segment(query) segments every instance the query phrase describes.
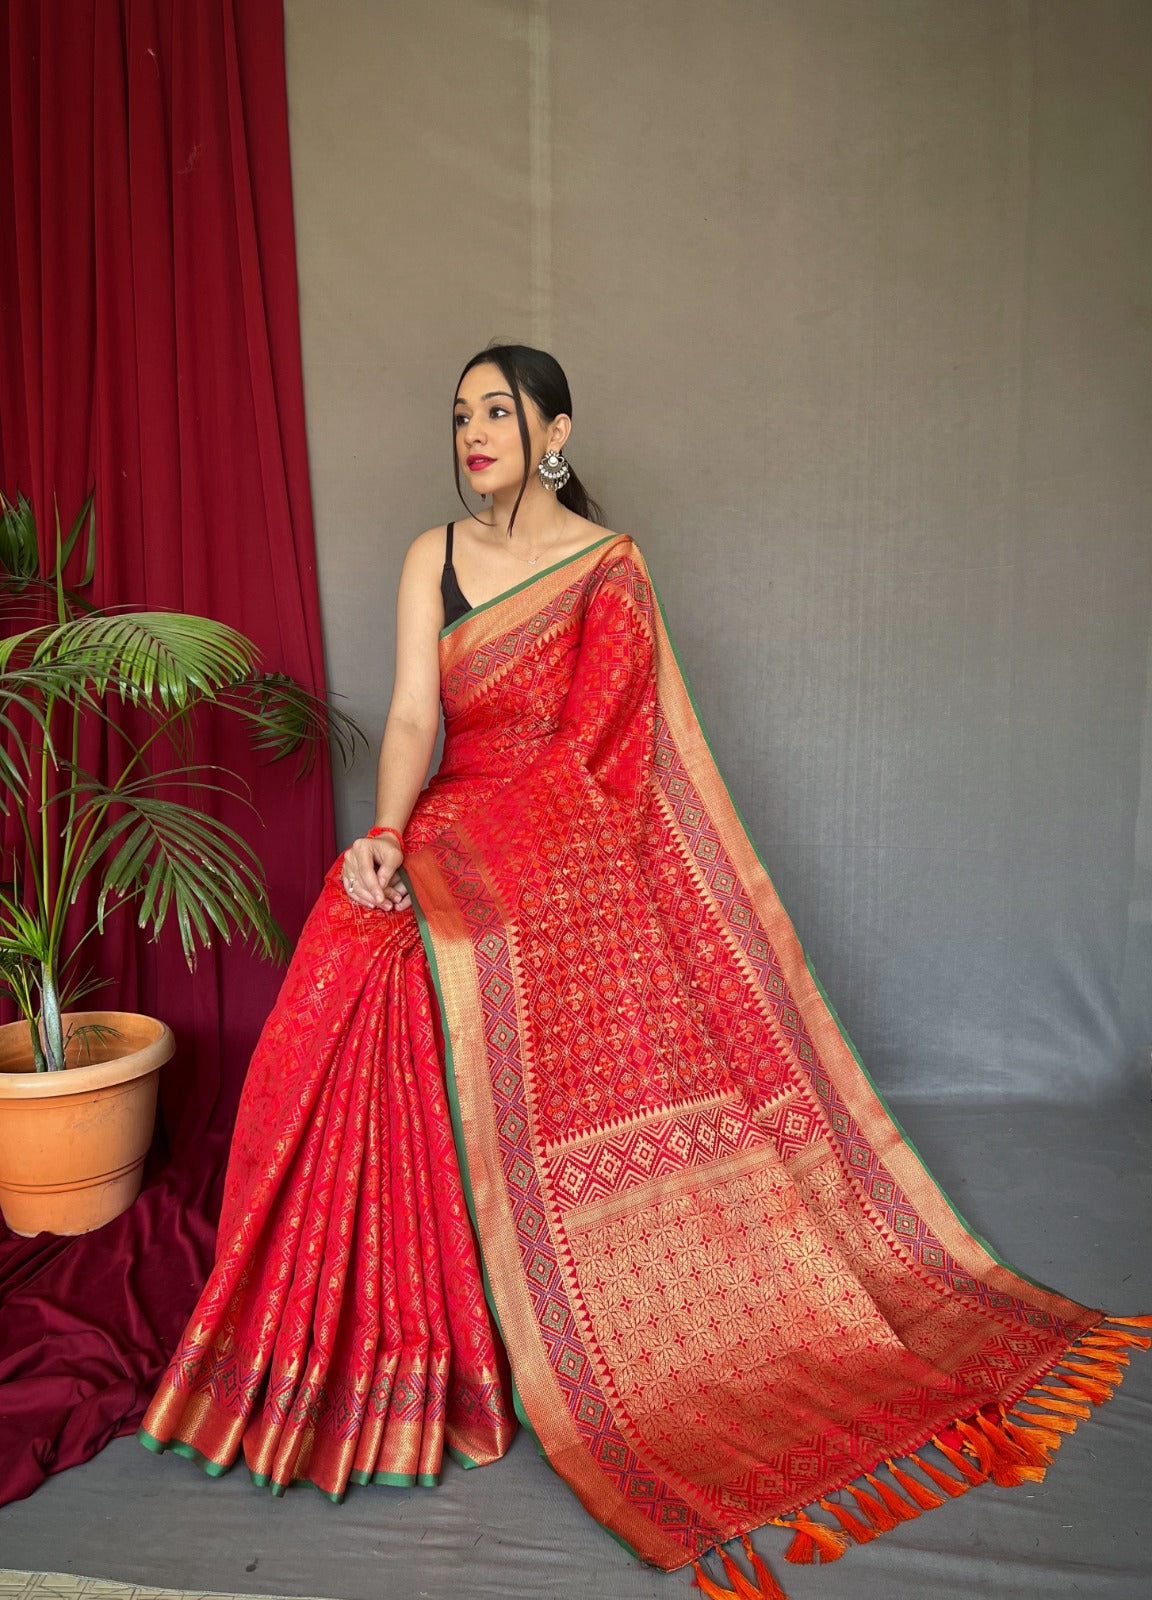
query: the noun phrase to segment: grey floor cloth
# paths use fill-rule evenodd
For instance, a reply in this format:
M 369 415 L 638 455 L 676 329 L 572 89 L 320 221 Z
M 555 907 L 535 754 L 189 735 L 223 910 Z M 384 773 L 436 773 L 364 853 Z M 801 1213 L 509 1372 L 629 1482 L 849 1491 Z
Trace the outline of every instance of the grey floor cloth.
M 437 1490 L 354 1489 L 340 1507 L 303 1488 L 274 1501 L 241 1471 L 212 1481 L 180 1457 L 152 1457 L 129 1438 L 116 1441 L 92 1462 L 50 1478 L 30 1499 L 0 1509 L 0 1566 L 229 1593 L 328 1596 L 336 1600 L 513 1600 L 544 1595 L 569 1600 L 665 1600 L 695 1593 L 689 1571 L 664 1577 L 635 1561 L 590 1519 L 522 1432 L 509 1456 L 492 1467 L 464 1473 L 450 1463 Z M 1152 1353 L 1137 1352 L 1118 1394 L 1064 1443 L 1043 1485 L 1004 1490 L 985 1485 L 823 1568 L 790 1567 L 780 1559 L 786 1536 L 770 1528 L 756 1538 L 791 1600 L 1022 1600 L 1150 1600 L 1152 1589 Z M 896 1115 L 963 1215 L 1012 1265 L 1076 1298 L 1130 1314 L 1152 1312 L 1152 1120 L 1146 1097 L 1128 1104 L 1084 1107 L 893 1103 Z

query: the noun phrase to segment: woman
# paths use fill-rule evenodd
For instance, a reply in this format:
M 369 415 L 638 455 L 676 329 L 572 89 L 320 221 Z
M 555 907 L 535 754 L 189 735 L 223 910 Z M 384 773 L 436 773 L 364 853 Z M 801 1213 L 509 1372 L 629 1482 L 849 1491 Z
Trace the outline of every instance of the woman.
M 435 1483 L 445 1446 L 467 1466 L 493 1460 L 509 1447 L 514 1409 L 590 1511 L 643 1558 L 668 1569 L 693 1561 L 708 1594 L 779 1594 L 746 1534 L 770 1520 L 792 1528 L 791 1560 L 829 1559 L 988 1477 L 1010 1484 L 1039 1478 L 1062 1435 L 1118 1382 L 1122 1346 L 1149 1340 L 1012 1272 L 963 1225 L 889 1117 L 827 1001 L 711 759 L 637 546 L 597 525 L 599 514 L 564 458 L 573 408 L 561 368 L 543 351 L 497 344 L 467 363 L 454 396 L 455 464 L 492 503 L 480 517 L 423 532 L 408 551 L 400 583 L 396 681 L 380 757 L 375 826 L 332 867 L 249 1070 L 232 1149 L 215 1269 L 141 1430 L 147 1446 L 179 1449 L 219 1473 L 242 1451 L 255 1479 L 276 1491 L 305 1478 L 339 1499 L 348 1482 Z M 735 1590 L 720 1589 L 699 1558 L 741 1537 L 755 1583 L 720 1552 Z M 446 745 L 438 773 L 422 791 L 443 703 Z M 468 1212 L 484 1256 L 487 1302 Z

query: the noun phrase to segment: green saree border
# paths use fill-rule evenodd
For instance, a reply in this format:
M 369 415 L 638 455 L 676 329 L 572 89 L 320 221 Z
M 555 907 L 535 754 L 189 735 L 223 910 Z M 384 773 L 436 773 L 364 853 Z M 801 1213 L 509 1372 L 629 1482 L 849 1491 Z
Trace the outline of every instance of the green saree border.
M 645 561 L 644 569 L 660 614 L 665 636 L 703 739 L 715 766 L 717 775 L 741 827 L 782 908 L 792 924 L 808 972 L 836 1028 L 860 1069 L 866 1081 L 906 1146 L 963 1230 L 990 1255 L 995 1262 L 1027 1283 L 1058 1298 L 1065 1298 L 1061 1291 L 1026 1273 L 1000 1255 L 991 1242 L 984 1238 L 960 1212 L 944 1187 L 935 1176 L 886 1100 L 841 1021 L 810 959 L 808 951 L 778 890 L 756 840 L 735 800 L 715 752 L 668 622 L 666 609 Z
M 172 1453 L 190 1461 L 211 1478 L 220 1478 L 232 1471 L 238 1463 L 218 1464 L 197 1449 L 181 1440 L 164 1443 L 139 1427 L 135 1438 L 144 1448 L 157 1455 Z M 354 1471 L 349 1474 L 349 1482 L 362 1486 L 373 1485 L 397 1487 L 437 1487 L 440 1481 L 440 1473 L 405 1474 L 399 1473 L 370 1473 Z M 334 1504 L 344 1504 L 345 1494 L 328 1491 L 307 1476 L 294 1478 L 287 1483 L 273 1479 L 271 1475 L 256 1472 L 248 1468 L 249 1478 L 256 1487 L 269 1489 L 274 1498 L 283 1497 L 289 1487 L 304 1486 L 313 1488 L 325 1499 Z M 453 1451 L 461 1465 L 474 1466 L 478 1464 Z
M 368 1472 L 360 1470 L 349 1473 L 349 1481 L 361 1486 L 416 1487 L 438 1487 L 440 1480 L 440 1473 L 409 1474 L 392 1472 Z
M 269 1474 L 256 1473 L 249 1468 L 249 1478 L 256 1487 L 268 1488 L 273 1498 L 282 1498 L 289 1487 L 304 1486 L 313 1488 L 325 1499 L 334 1504 L 343 1504 L 345 1499 L 345 1493 L 335 1493 L 325 1490 L 313 1480 L 305 1477 L 294 1478 L 288 1482 L 281 1482 L 272 1478 Z
M 411 902 L 425 951 L 441 1015 L 441 1028 L 445 1049 L 445 1079 L 454 1139 L 466 1203 L 479 1247 L 482 1282 L 486 1301 L 507 1353 L 508 1345 L 493 1296 L 482 1244 L 466 1149 L 459 1101 L 454 1059 L 439 969 L 434 946 L 425 915 L 419 904 L 411 883 L 401 867 L 401 875 L 408 885 Z M 518 1420 L 534 1443 L 540 1456 L 565 1484 L 578 1502 L 579 1498 L 554 1467 L 529 1418 L 508 1360 L 514 1410 Z M 617 1532 L 594 1519 L 601 1528 L 632 1556 L 646 1566 L 654 1566 Z
M 212 1460 L 194 1447 L 178 1440 L 166 1443 L 156 1438 L 140 1427 L 136 1432 L 136 1441 L 156 1456 L 171 1452 L 192 1462 L 211 1478 L 219 1478 L 231 1471 L 235 1463 L 222 1465 Z
M 451 624 L 440 630 L 439 638 L 444 639 L 463 624 L 492 607 L 520 592 L 539 580 L 607 543 L 611 539 L 621 537 L 615 533 L 609 533 L 581 550 L 552 564 L 489 600 L 471 608 Z
M 453 1133 L 466 1203 L 479 1247 L 482 1282 L 487 1304 L 507 1352 L 507 1340 L 496 1308 L 480 1239 L 476 1208 L 465 1143 L 456 1079 L 454 1058 L 438 962 L 426 917 L 418 902 L 413 886 L 401 867 L 400 874 L 408 885 L 411 902 L 427 958 L 441 1016 L 441 1030 L 445 1047 L 445 1082 L 448 1096 Z M 512 1384 L 514 1409 L 518 1419 L 543 1453 L 543 1449 L 527 1414 L 513 1375 Z

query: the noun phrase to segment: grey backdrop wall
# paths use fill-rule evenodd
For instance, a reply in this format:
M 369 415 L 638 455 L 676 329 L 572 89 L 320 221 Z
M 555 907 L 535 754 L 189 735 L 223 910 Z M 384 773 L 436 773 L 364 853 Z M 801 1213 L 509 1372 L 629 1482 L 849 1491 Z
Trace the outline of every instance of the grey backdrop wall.
M 647 554 L 720 765 L 839 1016 L 883 1091 L 1084 1098 L 1146 1083 L 1152 1024 L 1152 208 L 1147 166 L 1152 105 L 1152 6 L 1138 0 L 638 0 L 471 0 L 285 0 L 309 436 L 331 682 L 377 740 L 391 689 L 395 582 L 410 538 L 455 514 L 448 423 L 455 379 L 465 359 L 495 335 L 549 347 L 566 367 L 575 397 L 570 455 L 616 529 L 633 535 Z M 341 833 L 348 838 L 371 820 L 372 761 L 339 784 Z

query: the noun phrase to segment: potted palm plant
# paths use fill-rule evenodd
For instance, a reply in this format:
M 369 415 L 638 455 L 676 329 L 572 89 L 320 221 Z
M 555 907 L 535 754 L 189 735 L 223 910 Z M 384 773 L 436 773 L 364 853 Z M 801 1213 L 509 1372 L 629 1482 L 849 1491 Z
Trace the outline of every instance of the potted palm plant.
M 245 937 L 264 957 L 284 959 L 287 941 L 271 913 L 262 863 L 244 839 L 205 808 L 211 794 L 245 799 L 239 777 L 217 764 L 195 761 L 194 737 L 205 716 L 231 715 L 245 722 L 256 747 L 272 760 L 296 755 L 306 770 L 320 742 L 330 737 L 346 763 L 363 736 L 351 720 L 285 674 L 263 672 L 254 643 L 222 622 L 185 613 L 91 606 L 79 593 L 92 579 L 96 546 L 92 494 L 65 537 L 57 523 L 55 566 L 43 571 L 32 508 L 22 495 L 13 505 L 0 494 L 0 601 L 5 625 L 0 643 L 0 811 L 6 845 L 0 879 L 0 985 L 15 1001 L 23 1019 L 0 1028 L 0 1208 L 14 1232 L 89 1232 L 126 1208 L 137 1195 L 155 1116 L 158 1070 L 175 1046 L 163 1021 L 120 1012 L 75 1011 L 75 1002 L 96 985 L 80 964 L 86 946 L 112 916 L 134 909 L 139 926 L 155 936 L 172 920 L 189 966 L 214 937 Z M 62 574 L 74 551 L 84 560 L 79 586 L 66 589 Z M 103 749 L 98 772 L 90 756 Z

